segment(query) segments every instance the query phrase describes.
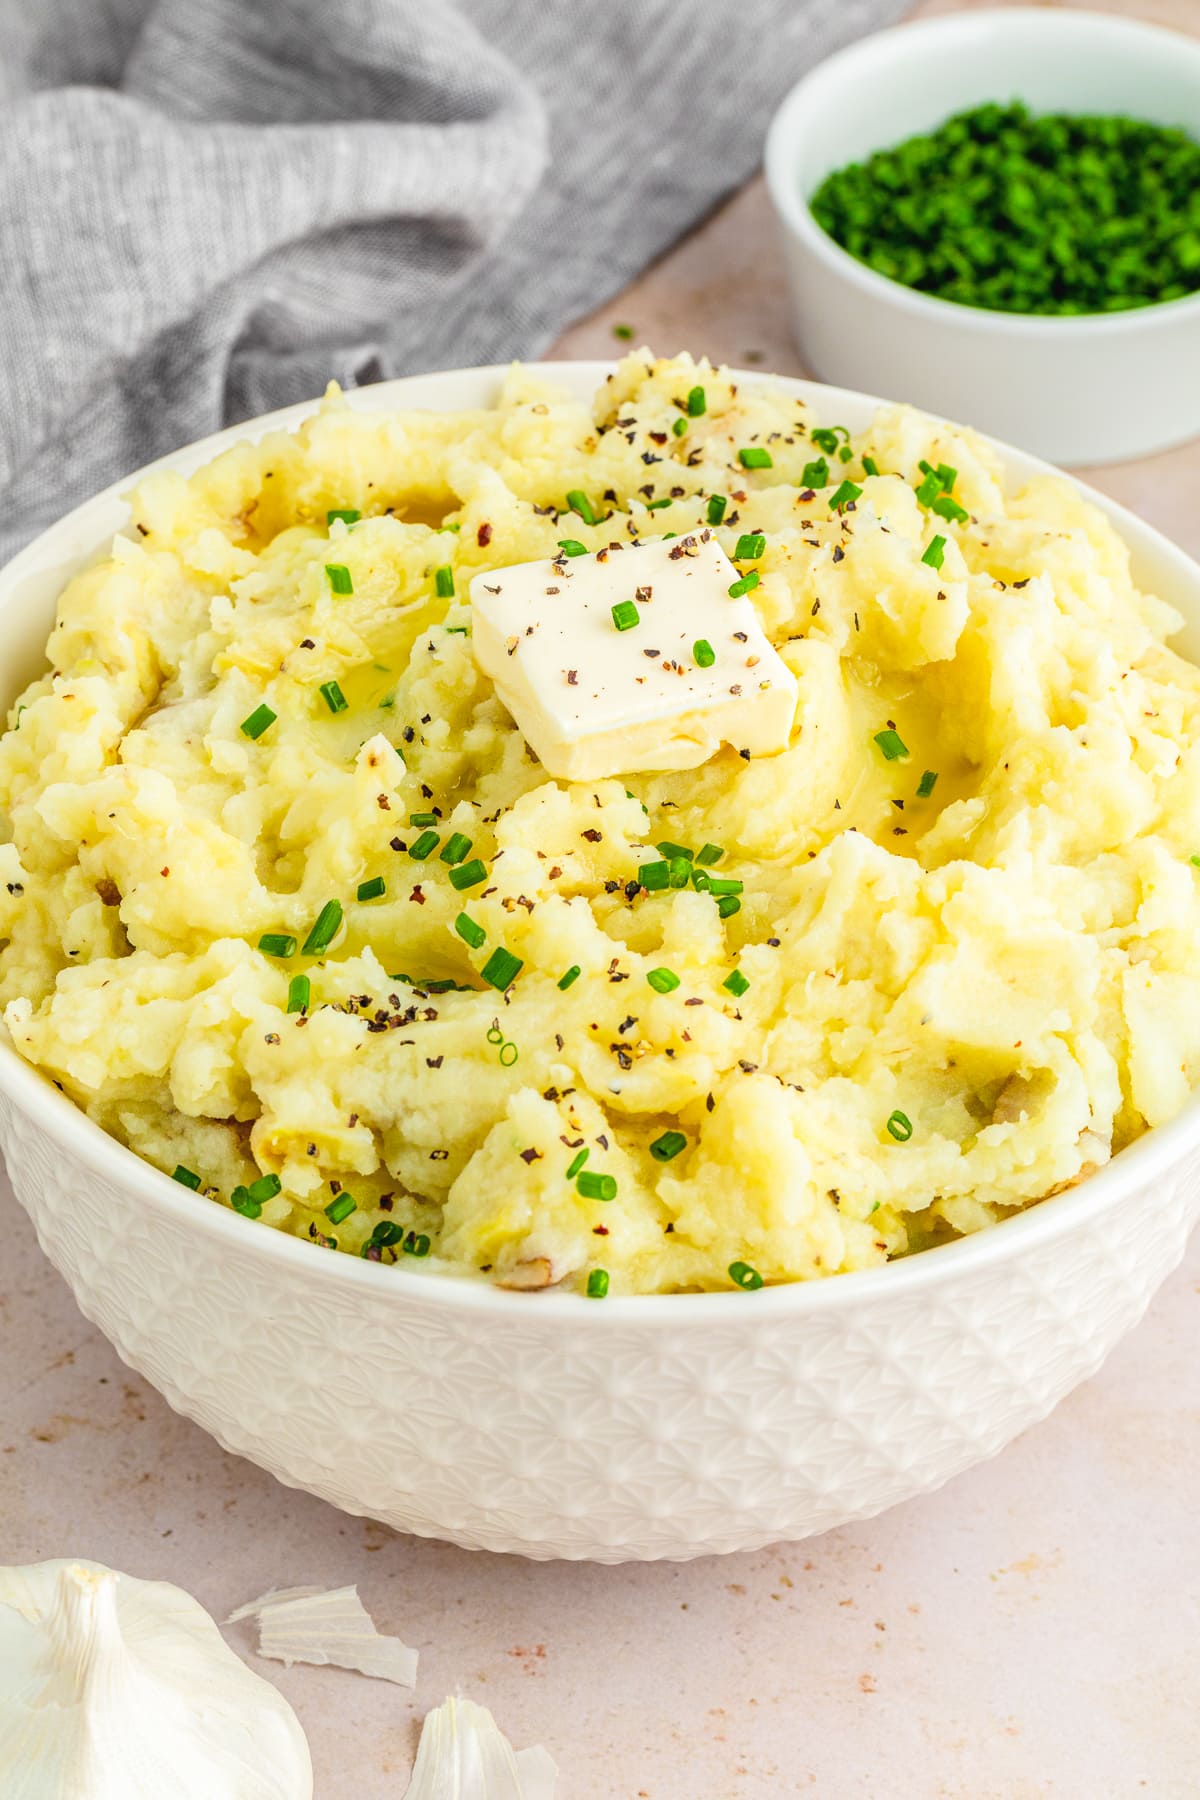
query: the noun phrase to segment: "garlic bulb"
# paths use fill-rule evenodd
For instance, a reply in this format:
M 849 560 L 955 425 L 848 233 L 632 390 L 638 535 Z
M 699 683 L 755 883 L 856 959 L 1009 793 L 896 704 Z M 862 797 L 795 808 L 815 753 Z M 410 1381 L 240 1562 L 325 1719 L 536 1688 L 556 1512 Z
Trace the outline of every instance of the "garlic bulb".
M 415 1766 L 403 1800 L 553 1800 L 558 1770 L 548 1753 L 541 1745 L 516 1753 L 488 1710 L 467 1699 L 451 1697 L 424 1719 Z
M 59 1561 L 0 1570 L 0 1792 L 6 1800 L 231 1800 L 312 1800 L 312 1771 L 307 1742 L 293 1711 L 276 1689 L 248 1669 L 225 1643 L 211 1618 L 191 1596 L 169 1584 L 141 1581 L 95 1564 Z
M 224 1622 L 229 1625 L 251 1618 L 258 1622 L 260 1655 L 290 1665 L 295 1662 L 335 1666 L 410 1687 L 415 1687 L 419 1653 L 395 1637 L 379 1633 L 357 1594 L 356 1585 L 330 1590 L 309 1587 L 275 1590 L 237 1609 Z

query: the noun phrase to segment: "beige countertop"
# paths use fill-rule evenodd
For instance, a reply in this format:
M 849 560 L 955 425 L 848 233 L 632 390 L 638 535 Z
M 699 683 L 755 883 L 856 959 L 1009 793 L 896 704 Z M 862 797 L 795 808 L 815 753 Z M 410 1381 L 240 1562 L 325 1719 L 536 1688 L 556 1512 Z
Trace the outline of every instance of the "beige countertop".
M 400 1800 L 423 1712 L 456 1688 L 490 1706 L 517 1746 L 544 1741 L 560 1764 L 559 1800 L 756 1800 L 797 1793 L 837 1800 L 1124 1800 L 1139 1793 L 1169 1800 L 1200 1794 L 1200 1555 L 1195 1513 L 1200 1487 L 1200 1242 L 1102 1372 L 996 1460 L 873 1522 L 745 1557 L 620 1568 L 529 1564 L 405 1538 L 337 1512 L 227 1455 L 126 1368 L 75 1307 L 4 1181 L 0 1185 L 0 1561 L 83 1555 L 190 1588 L 218 1617 L 273 1585 L 357 1582 L 376 1619 L 422 1651 L 416 1695 L 340 1672 L 259 1664 L 295 1703 L 314 1747 L 318 1800 Z M 681 347 L 786 373 L 803 371 L 789 334 L 772 228 L 761 184 L 755 183 L 613 305 L 564 336 L 555 355 L 610 356 L 616 319 L 665 352 Z M 1200 441 L 1164 456 L 1095 473 L 1098 483 L 1200 555 Z M 1200 0 L 1093 1 L 1097 8 L 1200 30 Z

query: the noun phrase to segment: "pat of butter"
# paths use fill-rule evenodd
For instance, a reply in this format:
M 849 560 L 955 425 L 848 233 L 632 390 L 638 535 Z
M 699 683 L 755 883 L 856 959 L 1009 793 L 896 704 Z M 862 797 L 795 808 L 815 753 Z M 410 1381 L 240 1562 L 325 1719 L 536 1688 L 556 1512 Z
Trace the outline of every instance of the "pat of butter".
M 788 745 L 797 699 L 797 682 L 768 641 L 749 598 L 729 596 L 739 574 L 707 529 L 670 540 L 611 546 L 594 554 L 520 564 L 478 575 L 471 582 L 474 654 L 532 749 L 551 776 L 580 781 L 641 771 L 690 769 L 706 761 L 723 743 L 754 756 L 777 753 Z M 626 604 L 636 609 L 636 624 L 618 630 L 612 608 Z M 698 664 L 694 647 L 704 640 L 715 656 L 709 668 Z

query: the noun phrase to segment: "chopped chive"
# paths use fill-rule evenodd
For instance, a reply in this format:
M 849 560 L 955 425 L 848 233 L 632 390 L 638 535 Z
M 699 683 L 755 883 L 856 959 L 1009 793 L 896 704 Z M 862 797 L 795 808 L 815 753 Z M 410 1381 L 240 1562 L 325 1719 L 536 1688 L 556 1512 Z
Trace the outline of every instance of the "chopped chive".
M 839 438 L 843 438 L 848 444 L 849 438 L 849 431 L 843 426 L 814 429 L 810 434 L 812 442 L 829 454 L 834 454 L 839 449 Z
M 309 977 L 303 973 L 292 977 L 289 983 L 286 1008 L 287 1014 L 306 1013 L 309 1007 L 311 990 Z
M 617 1181 L 612 1175 L 585 1171 L 579 1174 L 576 1180 L 577 1190 L 582 1197 L 607 1202 L 613 1201 L 617 1192 Z
M 868 454 L 864 454 L 861 459 L 864 472 L 869 476 L 878 477 L 880 472 L 874 458 Z
M 715 662 L 715 652 L 710 642 L 703 638 L 695 641 L 693 648 L 693 655 L 698 668 L 710 668 Z
M 681 416 L 674 420 L 672 427 L 673 436 L 682 437 L 686 432 L 688 428 L 688 418 Z
M 649 1145 L 651 1155 L 658 1161 L 665 1162 L 672 1160 L 687 1147 L 687 1137 L 678 1131 L 667 1131 Z
M 624 601 L 614 605 L 611 609 L 612 620 L 617 630 L 623 632 L 639 625 L 640 617 L 636 603 L 632 601 Z
M 720 878 L 709 876 L 706 883 L 708 891 L 718 896 L 726 894 L 739 894 L 743 892 L 744 886 L 742 880 L 735 878 Z
M 711 525 L 715 526 L 720 524 L 724 516 L 728 502 L 725 496 L 718 494 L 713 494 L 708 499 L 706 511 L 707 522 Z
M 449 878 L 451 885 L 460 892 L 478 884 L 487 878 L 487 868 L 481 860 L 477 858 L 450 869 Z
M 660 891 L 669 888 L 670 874 L 669 864 L 664 860 L 656 860 L 641 865 L 636 873 L 639 885 L 648 891 Z
M 455 832 L 449 838 L 440 853 L 440 860 L 451 865 L 460 863 L 468 856 L 472 847 L 472 840 L 460 832 Z
M 707 403 L 706 390 L 701 386 L 697 385 L 690 390 L 687 399 L 687 412 L 690 417 L 701 417 L 707 412 Z
M 241 732 L 248 738 L 256 741 L 277 720 L 277 714 L 264 702 L 252 712 L 240 725 Z
M 481 972 L 483 978 L 500 992 L 506 991 L 520 972 L 524 965 L 523 960 L 503 947 L 497 947 L 488 958 Z
M 281 933 L 264 933 L 258 941 L 258 949 L 267 955 L 285 959 L 295 955 L 298 940 L 292 935 Z
M 201 1176 L 180 1163 L 175 1168 L 172 1174 L 172 1179 L 190 1189 L 195 1191 L 201 1187 Z
M 875 734 L 873 739 L 887 761 L 892 761 L 909 756 L 909 749 L 895 730 L 890 727 Z
M 577 965 L 571 965 L 558 980 L 557 985 L 560 991 L 567 991 L 581 975 L 581 967 Z
M 343 911 L 340 901 L 335 898 L 325 903 L 302 946 L 302 955 L 318 955 L 329 946 L 336 935 L 342 923 Z
M 251 1200 L 261 1204 L 281 1193 L 282 1184 L 278 1175 L 271 1173 L 252 1181 L 246 1190 Z
M 921 558 L 921 562 L 935 570 L 940 570 L 943 565 L 946 540 L 944 536 L 934 535 Z
M 414 812 L 409 815 L 409 824 L 419 828 L 434 826 L 438 825 L 439 819 L 438 813 L 433 812 Z
M 960 505 L 948 494 L 942 494 L 933 502 L 930 510 L 950 521 L 967 522 L 970 516 L 967 510 Z
M 360 520 L 363 516 L 360 510 L 348 508 L 332 508 L 327 510 L 327 525 L 331 525 L 337 521 L 341 521 L 348 526 Z
M 564 556 L 572 558 L 588 554 L 587 547 L 577 541 L 570 538 L 556 541 Z
M 928 798 L 932 793 L 938 779 L 938 773 L 927 769 L 921 776 L 916 792 L 918 798 Z
M 609 1288 L 609 1274 L 604 1268 L 595 1268 L 589 1272 L 586 1287 L 586 1295 L 590 1298 L 603 1298 L 607 1296 Z
M 906 1142 L 913 1136 L 913 1126 L 907 1115 L 901 1111 L 897 1110 L 891 1114 L 886 1122 L 886 1127 L 890 1135 L 898 1142 Z
M 455 582 L 453 568 L 449 565 L 442 565 L 435 570 L 435 589 L 437 596 L 445 598 L 453 597 L 455 593 Z
M 464 912 L 457 916 L 454 927 L 458 935 L 473 949 L 478 949 L 486 940 L 486 931 Z
M 341 1193 L 323 1209 L 326 1217 L 334 1224 L 339 1224 L 347 1217 L 357 1209 L 357 1203 L 353 1196 L 347 1193 Z
M 936 468 L 936 472 L 942 484 L 943 489 L 946 493 L 950 493 L 954 487 L 958 472 L 955 468 L 940 462 Z
M 751 591 L 759 585 L 760 577 L 758 570 L 752 570 L 729 586 L 728 593 L 731 598 L 741 597 Z
M 723 848 L 711 842 L 706 842 L 701 848 L 696 857 L 697 863 L 709 868 L 719 862 L 725 853 Z
M 336 714 L 347 709 L 348 704 L 338 682 L 334 679 L 320 685 L 319 692 L 325 701 L 330 712 Z
M 647 503 L 647 510 L 652 511 L 668 508 L 673 504 L 673 500 L 669 497 L 651 501 Z
M 746 469 L 769 468 L 773 467 L 773 460 L 769 451 L 762 447 L 756 446 L 739 448 L 738 458 L 742 466 Z
M 1200 867 L 1200 855 L 1196 854 L 1192 854 L 1189 859 L 1190 863 L 1195 866 Z
M 612 326 L 612 333 L 614 337 L 620 340 L 625 341 L 631 340 L 634 335 L 634 329 L 631 325 L 624 323 L 617 323 Z
M 423 830 L 408 848 L 408 855 L 414 860 L 426 860 L 437 846 L 440 840 L 438 832 L 431 830 Z
M 518 1046 L 510 1041 L 502 1044 L 498 1053 L 498 1059 L 503 1066 L 508 1067 L 512 1066 L 519 1058 Z
M 707 870 L 693 862 L 691 870 L 692 885 L 697 892 L 708 892 L 710 879 Z
M 371 1235 L 370 1242 L 385 1247 L 389 1247 L 395 1244 L 403 1235 L 402 1228 L 392 1221 L 383 1220 L 377 1223 L 373 1229 Z
M 657 992 L 664 995 L 673 991 L 680 986 L 680 977 L 671 970 L 665 967 L 658 967 L 647 972 L 646 979 L 649 985 Z
M 689 885 L 692 869 L 691 859 L 686 856 L 678 856 L 669 859 L 669 887 L 673 889 L 685 888 Z
M 931 468 L 915 491 L 917 500 L 922 505 L 930 508 L 942 491 L 940 480 Z
M 753 1291 L 763 1287 L 763 1277 L 751 1265 L 739 1260 L 729 1264 L 728 1273 L 731 1279 L 737 1286 L 745 1291 Z
M 238 1185 L 232 1191 L 230 1197 L 231 1206 L 242 1215 L 254 1219 L 260 1218 L 262 1210 L 262 1205 L 250 1197 L 248 1189 L 243 1185 Z
M 804 487 L 814 489 L 826 486 L 829 481 L 829 471 L 827 461 L 822 457 L 809 462 L 804 467 L 801 474 L 801 481 Z
M 365 902 L 383 897 L 386 891 L 386 880 L 382 877 L 373 877 L 358 885 L 356 897 L 359 902 Z
M 448 635 L 469 635 L 469 627 L 465 626 L 447 626 L 443 627 Z
M 688 847 L 665 840 L 655 846 L 663 857 L 670 859 L 684 857 L 690 862 L 693 857 L 693 853 Z
M 717 904 L 719 917 L 725 919 L 740 911 L 742 901 L 735 895 L 724 895 L 718 898 Z
M 582 519 L 585 524 L 592 526 L 597 525 L 600 521 L 595 512 L 588 497 L 582 490 L 570 490 L 566 496 L 566 508 L 574 512 Z
M 834 493 L 830 496 L 828 504 L 831 511 L 839 512 L 846 506 L 858 500 L 863 492 L 862 487 L 847 479 L 842 481 Z
M 843 463 L 847 463 L 852 460 L 853 452 L 849 444 L 846 444 L 837 451 L 839 461 Z
M 762 557 L 765 551 L 766 543 L 765 535 L 761 533 L 746 533 L 739 536 L 734 551 L 734 560 L 756 560 Z
M 325 571 L 330 589 L 335 595 L 344 596 L 354 593 L 352 576 L 348 568 L 343 565 L 325 564 Z
M 574 1180 L 586 1163 L 590 1153 L 589 1147 L 585 1146 L 577 1152 L 569 1164 L 566 1173 L 566 1180 Z
M 423 1233 L 417 1234 L 410 1231 L 405 1238 L 402 1245 L 403 1252 L 422 1259 L 430 1254 L 431 1240 L 429 1236 Z
M 741 997 L 748 989 L 750 985 L 749 981 L 740 970 L 736 969 L 731 972 L 720 985 L 735 997 Z

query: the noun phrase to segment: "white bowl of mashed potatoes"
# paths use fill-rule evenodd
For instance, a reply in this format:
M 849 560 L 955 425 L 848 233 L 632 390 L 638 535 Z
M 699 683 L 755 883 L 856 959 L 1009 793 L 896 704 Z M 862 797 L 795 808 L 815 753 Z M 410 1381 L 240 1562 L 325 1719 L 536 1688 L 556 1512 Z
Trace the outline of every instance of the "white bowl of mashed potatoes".
M 1200 651 L 1200 571 L 1152 530 L 1078 485 L 964 430 L 851 393 L 637 353 L 621 363 L 424 376 L 274 415 L 180 452 L 66 517 L 0 574 L 8 730 L 0 744 L 1 1126 L 13 1183 L 84 1310 L 172 1403 L 284 1480 L 403 1529 L 541 1557 L 682 1557 L 805 1535 L 910 1497 L 996 1450 L 1096 1366 L 1178 1258 L 1198 1201 L 1190 1170 L 1200 1038 L 1200 670 L 1164 642 Z M 607 608 L 612 563 L 632 589 L 551 698 L 606 774 L 554 778 L 547 720 L 517 682 L 471 633 L 517 565 L 560 607 L 583 571 Z M 709 637 L 665 636 L 679 567 L 732 590 L 693 610 Z M 656 738 L 647 691 L 638 657 L 674 663 L 682 699 Z M 747 685 L 774 711 L 749 719 Z

